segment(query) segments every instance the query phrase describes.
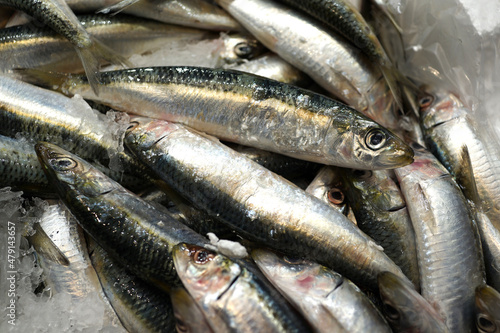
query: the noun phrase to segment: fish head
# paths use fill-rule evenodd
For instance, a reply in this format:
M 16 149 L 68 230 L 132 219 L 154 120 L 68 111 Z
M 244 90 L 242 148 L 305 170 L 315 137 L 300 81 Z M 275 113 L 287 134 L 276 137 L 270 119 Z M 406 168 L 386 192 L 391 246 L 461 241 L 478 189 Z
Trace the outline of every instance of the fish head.
M 208 333 L 213 332 L 204 314 L 200 309 L 194 300 L 184 288 L 178 288 L 170 292 L 175 319 L 177 332 L 193 333 L 200 332 L 204 332 Z
M 223 45 L 220 56 L 219 66 L 230 64 L 239 64 L 256 57 L 263 53 L 265 50 L 264 46 L 256 39 L 252 36 L 248 34 L 234 33 L 223 36 Z
M 382 302 L 382 307 L 384 315 L 395 331 L 402 332 L 447 332 L 444 322 L 433 307 L 414 289 L 414 287 L 391 272 L 384 272 L 378 275 L 378 281 L 379 291 Z
M 347 131 L 343 134 L 345 142 L 349 143 L 350 147 L 344 146 L 350 149 L 351 156 L 358 164 L 353 168 L 362 169 L 374 170 L 381 169 L 390 169 L 404 166 L 410 164 L 413 160 L 413 151 L 405 142 L 392 132 L 371 120 L 365 117 L 353 117 Z M 350 132 L 351 138 L 348 138 Z
M 476 289 L 475 303 L 476 311 L 476 325 L 480 333 L 500 333 L 500 293 L 491 287 L 485 285 Z
M 308 186 L 306 190 L 309 193 L 327 203 L 335 209 L 343 214 L 347 214 L 347 202 L 343 191 L 340 187 L 340 173 L 337 168 L 330 166 L 324 166 L 318 173 L 312 182 Z
M 120 187 L 117 183 L 110 179 L 88 162 L 73 154 L 53 144 L 45 142 L 40 142 L 35 145 L 36 153 L 44 171 L 47 177 L 58 189 L 58 193 L 63 194 L 69 191 L 75 191 L 89 197 L 94 197 L 108 193 L 113 190 Z
M 137 116 L 132 116 L 130 119 L 129 125 L 126 131 L 124 139 L 124 143 L 133 151 L 145 152 L 150 150 L 153 145 L 165 138 L 174 131 L 180 127 L 176 124 L 161 120 Z
M 286 294 L 290 294 L 316 297 L 323 298 L 332 292 L 337 286 L 341 285 L 343 280 L 341 276 L 312 261 L 280 255 L 268 250 L 262 249 L 254 249 L 252 252 L 252 257 L 259 268 L 270 281 Z
M 374 209 L 380 212 L 394 212 L 406 207 L 406 205 L 399 188 L 393 178 L 393 170 L 362 170 L 346 169 L 344 172 L 344 177 L 346 184 L 350 184 L 348 188 L 353 190 L 353 195 L 358 198 L 357 202 L 351 203 L 351 205 L 360 204 L 367 204 Z
M 460 100 L 455 94 L 444 90 L 435 90 L 431 92 L 429 88 L 422 89 L 423 93 L 419 96 L 418 103 L 420 118 L 420 122 L 423 128 L 427 130 L 465 115 L 468 113 L 462 102 Z
M 241 274 L 241 267 L 226 257 L 199 246 L 186 244 L 179 244 L 174 247 L 173 254 L 173 258 L 176 270 L 183 284 L 193 298 L 199 303 L 208 303 L 221 297 L 231 286 Z

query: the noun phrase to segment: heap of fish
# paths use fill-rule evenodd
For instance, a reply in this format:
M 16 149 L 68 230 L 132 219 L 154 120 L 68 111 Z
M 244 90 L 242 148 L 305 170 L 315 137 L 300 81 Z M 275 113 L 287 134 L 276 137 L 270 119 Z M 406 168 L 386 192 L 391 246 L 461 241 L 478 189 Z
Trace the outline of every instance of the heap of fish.
M 199 0 L 153 1 L 142 0 L 103 1 L 0 1 L 7 18 L 18 9 L 44 25 L 27 24 L 0 29 L 0 184 L 33 196 L 60 200 L 46 208 L 35 227 L 36 233 L 28 237 L 44 270 L 42 289 L 68 294 L 77 302 L 92 292 L 106 311 L 103 326 L 135 332 L 422 332 L 500 332 L 500 147 L 479 132 L 470 112 L 458 97 L 437 87 L 417 88 L 396 71 L 372 29 L 354 6 L 344 0 L 284 1 L 256 0 L 218 0 L 216 4 Z M 170 53 L 165 46 L 178 47 L 193 41 L 218 40 L 213 31 L 239 32 L 237 36 L 224 34 L 227 47 L 210 67 L 165 64 L 147 54 Z M 74 13 L 98 11 L 117 15 L 94 14 L 76 17 Z M 101 69 L 106 63 L 126 68 Z M 412 92 L 402 99 L 400 86 Z M 416 110 L 402 109 L 403 105 L 416 105 Z

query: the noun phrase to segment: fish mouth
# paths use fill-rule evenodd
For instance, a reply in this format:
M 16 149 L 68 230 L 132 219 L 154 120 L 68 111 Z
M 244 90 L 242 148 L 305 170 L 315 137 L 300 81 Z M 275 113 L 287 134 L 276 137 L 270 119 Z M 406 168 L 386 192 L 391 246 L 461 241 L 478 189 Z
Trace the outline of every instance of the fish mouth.
M 399 142 L 395 141 L 395 142 L 376 158 L 374 165 L 378 168 L 387 169 L 392 169 L 402 167 L 411 164 L 414 160 L 414 151 L 410 146 L 403 142 Z

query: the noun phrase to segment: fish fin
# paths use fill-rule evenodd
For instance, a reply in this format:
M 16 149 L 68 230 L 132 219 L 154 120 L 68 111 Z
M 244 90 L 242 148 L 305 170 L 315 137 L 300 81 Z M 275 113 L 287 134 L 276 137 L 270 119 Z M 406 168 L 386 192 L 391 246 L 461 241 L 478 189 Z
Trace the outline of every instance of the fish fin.
M 35 223 L 33 227 L 36 232 L 34 235 L 27 237 L 32 244 L 37 245 L 36 248 L 37 254 L 42 256 L 45 260 L 49 260 L 55 263 L 65 266 L 69 266 L 70 263 L 69 260 L 53 242 L 40 225 L 39 223 Z
M 25 82 L 41 87 L 49 89 L 58 91 L 62 91 L 62 88 L 66 81 L 67 80 L 72 77 L 72 74 L 55 72 L 41 70 L 37 69 L 23 68 L 15 68 L 13 71 L 17 78 Z
M 122 0 L 110 6 L 105 7 L 97 11 L 97 13 L 105 14 L 109 14 L 112 13 L 113 15 L 117 14 L 125 9 L 130 6 L 141 0 Z
M 380 68 L 390 90 L 394 98 L 397 107 L 401 110 L 403 110 L 403 104 L 401 96 L 401 90 L 399 86 L 399 78 L 403 76 L 390 64 L 380 64 Z
M 466 144 L 463 144 L 460 150 L 458 168 L 455 177 L 466 198 L 471 201 L 472 201 L 476 208 L 480 209 L 481 205 L 480 199 L 477 188 L 473 170 L 472 168 L 472 164 L 468 148 Z
M 117 54 L 111 49 L 93 37 L 92 42 L 89 47 L 79 48 L 75 48 L 81 60 L 90 85 L 97 96 L 100 82 L 99 77 L 100 61 L 103 60 L 109 63 L 119 65 L 123 67 L 132 67 L 131 63 L 129 62 L 123 57 Z

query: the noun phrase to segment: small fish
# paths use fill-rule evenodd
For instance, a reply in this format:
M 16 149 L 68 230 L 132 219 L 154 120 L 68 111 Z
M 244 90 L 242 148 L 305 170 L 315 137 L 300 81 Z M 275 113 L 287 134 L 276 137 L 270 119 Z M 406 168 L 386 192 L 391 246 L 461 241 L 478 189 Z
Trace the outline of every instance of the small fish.
M 91 36 L 80 23 L 75 15 L 63 0 L 1 0 L 0 5 L 10 6 L 25 12 L 39 21 L 45 24 L 64 37 L 73 45 L 81 60 L 90 84 L 94 92 L 98 93 L 99 73 L 99 63 L 98 59 L 102 58 L 111 63 L 117 64 L 126 65 L 127 61 L 96 39 Z
M 270 251 L 262 249 L 254 249 L 252 253 L 252 257 L 268 279 L 287 299 L 291 301 L 310 322 L 318 332 L 366 332 L 370 331 L 379 332 L 391 332 L 387 323 L 365 294 L 351 282 L 332 270 L 311 261 L 291 259 L 285 256 L 280 256 Z
M 107 105 L 116 110 L 121 110 L 143 116 L 162 119 L 184 124 L 224 140 L 275 152 L 297 158 L 325 164 L 364 169 L 382 169 L 399 167 L 411 163 L 413 153 L 410 147 L 390 131 L 351 108 L 337 101 L 301 88 L 245 73 L 228 70 L 193 67 L 175 66 L 121 70 L 101 73 L 100 96 L 95 96 L 85 76 L 77 75 L 52 74 L 34 70 L 20 71 L 26 80 L 57 89 L 65 94 L 77 94 Z
M 415 233 L 418 263 L 420 275 L 421 294 L 428 302 L 432 304 L 443 318 L 450 332 L 469 332 L 473 330 L 474 308 L 474 292 L 477 287 L 485 283 L 485 273 L 480 241 L 476 227 L 474 217 L 462 192 L 452 177 L 435 157 L 421 146 L 413 144 L 415 152 L 415 162 L 408 166 L 394 170 L 404 195 Z
M 293 184 L 217 141 L 189 130 L 181 125 L 159 120 L 137 117 L 133 117 L 125 138 L 125 145 L 160 178 L 195 206 L 216 217 L 243 237 L 255 242 L 295 256 L 305 256 L 337 270 L 346 277 L 363 285 L 376 288 L 376 276 L 383 271 L 391 271 L 404 278 L 403 273 L 383 252 L 374 242 L 357 228 L 343 215 L 328 205 L 299 188 Z
M 203 245 L 207 240 L 168 215 L 156 209 L 106 176 L 87 162 L 80 158 L 52 144 L 39 142 L 35 147 L 40 161 L 49 180 L 53 182 L 58 194 L 86 232 L 115 259 L 124 265 L 132 272 L 142 278 L 153 282 L 165 290 L 182 285 L 175 271 L 171 255 L 173 246 L 184 241 L 188 241 L 194 244 Z
M 176 268 L 183 283 L 189 293 L 197 303 L 215 332 L 306 332 L 311 331 L 307 323 L 293 311 L 292 307 L 264 280 L 247 268 L 246 263 L 241 261 L 235 262 L 225 256 L 210 251 L 204 248 L 183 243 L 174 247 L 173 255 Z
M 476 289 L 476 298 L 475 302 L 476 308 L 476 324 L 477 328 L 480 333 L 500 333 L 500 293 L 489 286 L 485 285 Z
M 100 246 L 92 242 L 90 245 L 91 250 L 90 257 L 92 264 L 95 269 L 101 285 L 104 292 L 117 314 L 124 327 L 130 332 L 173 332 L 175 329 L 175 320 L 172 303 L 168 294 L 152 285 L 142 280 L 133 274 L 129 273 L 121 264 L 113 260 L 107 254 Z
M 195 301 L 184 288 L 179 288 L 172 291 L 170 294 L 174 310 L 177 332 L 182 333 L 182 332 L 191 333 L 214 333 L 203 313 L 198 306 Z
M 384 252 L 396 263 L 413 283 L 416 289 L 419 290 L 419 276 L 415 235 L 404 197 L 397 183 L 393 170 L 360 170 L 342 169 L 341 174 L 343 181 L 343 189 L 356 217 L 358 227 L 375 241 L 379 245 L 384 248 Z
M 383 303 L 383 311 L 387 319 L 395 332 L 408 333 L 444 333 L 450 332 L 445 325 L 444 321 L 433 307 L 410 285 L 393 274 L 388 272 L 384 272 L 379 275 L 378 280 L 380 296 Z

